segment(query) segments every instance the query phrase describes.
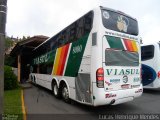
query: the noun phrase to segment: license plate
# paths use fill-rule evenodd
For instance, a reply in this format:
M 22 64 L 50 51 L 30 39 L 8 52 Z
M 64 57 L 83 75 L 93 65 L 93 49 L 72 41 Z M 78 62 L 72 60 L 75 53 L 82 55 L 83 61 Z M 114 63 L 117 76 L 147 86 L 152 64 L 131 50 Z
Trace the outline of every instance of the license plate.
M 128 89 L 129 88 L 129 84 L 124 84 L 120 86 L 122 87 L 120 88 L 124 89 Z

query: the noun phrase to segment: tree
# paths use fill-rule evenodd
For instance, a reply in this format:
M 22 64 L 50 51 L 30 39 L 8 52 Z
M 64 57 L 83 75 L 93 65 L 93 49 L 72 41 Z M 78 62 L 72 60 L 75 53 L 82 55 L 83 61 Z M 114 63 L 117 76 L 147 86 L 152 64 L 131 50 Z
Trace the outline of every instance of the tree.
M 6 37 L 5 40 L 5 53 L 9 53 L 7 51 L 12 47 L 13 47 L 15 41 L 13 41 L 13 35 L 10 39 L 10 37 Z M 4 62 L 5 65 L 12 66 L 12 64 L 13 64 L 15 59 L 12 58 L 9 54 L 5 54 L 5 62 L 4 60 L 5 64 Z
M 5 50 L 6 50 L 13 46 L 14 42 L 10 37 L 6 37 L 5 40 Z
M 9 55 L 5 55 L 5 59 L 4 64 L 9 66 L 13 66 L 13 65 L 15 62 L 15 58 L 13 58 L 13 57 Z

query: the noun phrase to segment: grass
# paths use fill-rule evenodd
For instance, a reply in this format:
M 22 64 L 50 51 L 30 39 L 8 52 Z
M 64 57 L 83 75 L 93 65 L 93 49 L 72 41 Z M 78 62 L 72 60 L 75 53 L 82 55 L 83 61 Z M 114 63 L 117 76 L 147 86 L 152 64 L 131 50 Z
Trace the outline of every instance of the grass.
M 13 90 L 8 90 L 4 91 L 4 113 L 5 117 L 9 116 L 10 117 L 18 118 L 18 120 L 22 120 L 23 118 L 22 110 L 21 95 L 21 89 L 17 89 Z M 10 119 L 9 117 L 8 119 Z

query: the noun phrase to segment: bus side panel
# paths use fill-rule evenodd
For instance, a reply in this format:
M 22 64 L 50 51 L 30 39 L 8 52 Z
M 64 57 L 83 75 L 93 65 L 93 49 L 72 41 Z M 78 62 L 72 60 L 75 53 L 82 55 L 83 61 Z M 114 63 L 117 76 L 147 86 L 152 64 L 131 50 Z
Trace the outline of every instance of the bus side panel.
M 44 87 L 50 90 L 52 89 L 51 86 L 52 79 L 52 75 L 41 74 L 33 73 L 29 76 L 34 76 L 35 78 L 35 82 L 34 83 Z
M 88 41 L 88 35 L 90 34 L 88 34 L 84 36 L 80 39 L 72 43 L 72 44 L 69 55 L 65 71 L 64 76 L 70 76 L 75 77 L 79 74 L 78 73 L 81 63 L 82 59 L 84 55 L 84 51 L 86 47 L 87 39 Z
M 88 103 L 90 104 L 92 102 L 91 98 L 90 89 L 91 89 L 90 74 L 91 54 L 90 56 L 91 50 L 91 43 L 90 38 L 91 40 L 91 35 L 87 34 L 80 39 L 76 41 L 71 44 L 68 50 L 68 54 L 65 61 L 65 65 L 64 69 L 63 74 L 62 76 L 56 72 L 52 72 L 52 76 L 58 79 L 60 84 L 61 81 L 65 81 L 69 89 L 69 96 L 70 98 L 79 102 Z M 53 65 L 53 70 L 54 71 L 59 71 L 60 67 L 61 64 L 60 64 L 56 66 L 58 67 L 54 67 L 56 65 Z M 63 53 L 64 48 L 58 48 L 57 52 L 58 54 L 59 49 L 63 49 L 59 52 L 62 53 Z M 56 59 L 58 55 L 56 55 L 55 59 Z M 57 60 L 59 61 L 63 60 L 61 59 Z M 57 62 L 60 63 L 62 62 Z
M 86 44 L 84 52 L 81 63 L 79 68 L 78 75 L 75 80 L 76 98 L 76 99 L 78 102 L 91 104 L 92 103 L 91 94 L 91 81 L 90 77 L 91 67 L 91 36 L 90 34 L 87 40 L 87 44 Z

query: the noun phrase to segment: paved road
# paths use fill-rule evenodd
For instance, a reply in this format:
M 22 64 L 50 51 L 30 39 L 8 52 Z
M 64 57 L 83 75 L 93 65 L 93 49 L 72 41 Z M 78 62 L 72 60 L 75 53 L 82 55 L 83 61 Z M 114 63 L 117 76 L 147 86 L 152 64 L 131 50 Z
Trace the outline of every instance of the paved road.
M 36 86 L 32 85 L 32 88 L 26 89 L 24 90 L 24 94 L 26 110 L 28 115 L 27 116 L 28 120 L 39 119 L 43 119 L 47 120 L 46 117 L 49 119 L 50 118 L 57 120 L 59 119 L 68 120 L 72 119 L 72 118 L 77 120 L 86 119 L 91 119 L 95 120 L 102 119 L 107 119 L 109 118 L 104 118 L 100 115 L 117 114 L 160 114 L 160 89 L 156 90 L 144 90 L 144 91 L 143 95 L 139 98 L 138 98 L 133 101 L 126 103 L 114 106 L 105 106 L 95 107 L 83 105 L 76 102 L 72 102 L 71 104 L 68 104 L 54 97 L 50 91 L 39 86 Z

